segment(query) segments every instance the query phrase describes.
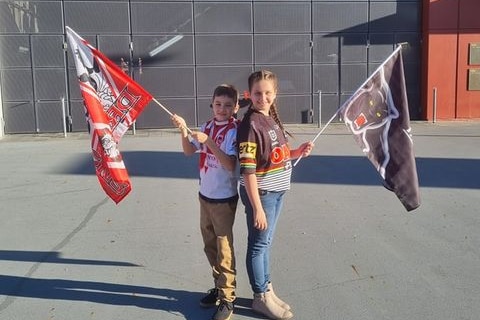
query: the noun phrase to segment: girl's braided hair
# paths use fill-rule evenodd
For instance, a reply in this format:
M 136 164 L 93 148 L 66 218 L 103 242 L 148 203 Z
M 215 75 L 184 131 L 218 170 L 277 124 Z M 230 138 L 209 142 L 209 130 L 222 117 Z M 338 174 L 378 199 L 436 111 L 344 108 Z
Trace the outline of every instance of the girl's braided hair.
M 259 81 L 264 80 L 268 80 L 272 82 L 275 91 L 278 92 L 278 79 L 275 73 L 267 70 L 260 70 L 251 74 L 248 79 L 248 85 L 250 93 L 254 84 Z M 277 100 L 275 99 L 272 104 L 269 110 L 269 114 L 274 120 L 280 128 L 282 132 L 287 134 L 292 137 L 292 136 L 289 132 L 285 130 L 283 124 L 280 119 L 278 110 L 277 105 Z M 254 110 L 249 109 L 248 113 L 250 113 Z

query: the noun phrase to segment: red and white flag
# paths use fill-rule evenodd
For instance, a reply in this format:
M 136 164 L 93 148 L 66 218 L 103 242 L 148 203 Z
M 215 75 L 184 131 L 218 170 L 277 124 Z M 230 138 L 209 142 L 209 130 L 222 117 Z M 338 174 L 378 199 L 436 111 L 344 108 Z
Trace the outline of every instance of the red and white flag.
M 102 187 L 109 197 L 117 204 L 131 191 L 131 185 L 127 171 L 117 146 L 123 135 L 151 100 L 152 96 L 126 74 L 115 64 L 71 29 L 66 27 L 68 42 L 73 54 L 78 78 L 86 112 L 87 122 L 91 136 L 91 146 L 96 174 Z

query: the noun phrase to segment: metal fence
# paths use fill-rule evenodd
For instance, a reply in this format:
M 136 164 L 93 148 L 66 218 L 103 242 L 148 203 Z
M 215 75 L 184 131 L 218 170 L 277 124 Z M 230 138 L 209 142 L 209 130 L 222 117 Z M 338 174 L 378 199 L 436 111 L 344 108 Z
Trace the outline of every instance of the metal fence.
M 65 120 L 69 131 L 86 131 L 82 99 L 77 82 L 71 53 L 67 50 L 64 27 L 69 26 L 120 66 L 147 90 L 172 111 L 185 117 L 189 125 L 198 125 L 211 116 L 211 111 L 208 107 L 214 87 L 221 83 L 232 83 L 242 92 L 247 89 L 247 77 L 252 71 L 265 68 L 277 73 L 280 81 L 279 96 L 280 115 L 285 123 L 302 123 L 328 119 L 382 61 L 392 52 L 396 43 L 409 42 L 404 55 L 411 118 L 418 118 L 421 113 L 419 102 L 421 0 L 281 1 L 207 1 L 203 0 L 187 1 L 123 0 L 111 1 L 18 1 L 2 0 L 0 4 L 0 80 L 6 133 L 62 132 Z M 136 129 L 172 127 L 168 115 L 152 102 L 139 117 L 136 124 Z M 62 114 L 62 104 L 67 110 Z

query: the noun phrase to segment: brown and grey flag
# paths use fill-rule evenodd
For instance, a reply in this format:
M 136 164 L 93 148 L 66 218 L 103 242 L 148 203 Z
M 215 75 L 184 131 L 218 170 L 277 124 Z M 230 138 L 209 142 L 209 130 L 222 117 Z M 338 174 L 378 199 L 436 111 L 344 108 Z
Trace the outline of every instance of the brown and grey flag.
M 420 206 L 419 186 L 415 160 L 413 150 L 413 143 L 409 117 L 409 113 L 401 51 L 400 45 L 365 82 L 339 110 L 340 116 L 353 134 L 355 139 L 381 176 L 385 187 L 395 193 L 408 212 Z

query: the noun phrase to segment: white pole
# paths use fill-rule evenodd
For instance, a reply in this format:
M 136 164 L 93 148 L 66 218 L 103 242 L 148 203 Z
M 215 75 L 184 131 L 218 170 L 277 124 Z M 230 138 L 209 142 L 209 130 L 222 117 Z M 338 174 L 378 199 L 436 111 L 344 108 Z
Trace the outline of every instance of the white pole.
M 154 98 L 151 99 L 166 112 L 171 116 L 173 116 L 173 113 L 171 112 L 157 100 Z M 191 134 L 192 133 L 191 128 L 190 130 L 187 126 L 185 129 Z
M 338 108 L 336 112 L 334 114 L 325 125 L 320 132 L 316 135 L 312 141 L 313 144 L 324 131 L 328 126 L 335 118 L 338 114 L 342 107 L 340 108 Z M 302 157 L 302 154 L 301 156 L 297 158 L 297 159 L 293 165 L 295 167 Z
M 66 139 L 67 135 L 66 114 L 65 97 L 63 97 L 61 98 L 62 106 L 62 120 L 64 136 Z
M 2 139 L 4 135 L 4 127 L 5 125 L 3 117 L 3 112 L 2 99 L 1 88 L 1 84 L 0 87 L 0 139 Z
M 436 123 L 437 115 L 437 89 L 435 86 L 433 89 L 433 123 Z
M 318 100 L 319 98 L 318 107 L 318 127 L 321 128 L 322 110 L 322 92 L 320 89 L 318 92 Z

